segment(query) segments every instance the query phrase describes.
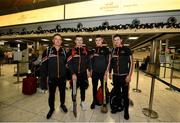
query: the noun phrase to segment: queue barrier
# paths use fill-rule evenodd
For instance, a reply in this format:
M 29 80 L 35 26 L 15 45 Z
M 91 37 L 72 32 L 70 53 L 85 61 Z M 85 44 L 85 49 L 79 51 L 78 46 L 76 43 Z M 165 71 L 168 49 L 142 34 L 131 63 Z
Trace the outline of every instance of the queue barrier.
M 156 112 L 152 109 L 153 103 L 154 92 L 155 80 L 156 79 L 168 86 L 174 90 L 178 92 L 180 92 L 180 88 L 177 87 L 161 79 L 157 76 L 153 74 L 149 73 L 145 71 L 142 71 L 148 75 L 150 75 L 151 79 L 152 77 L 151 86 L 150 96 L 149 103 L 149 107 L 147 108 L 143 108 L 142 112 L 143 112 L 144 115 L 149 117 L 152 118 L 158 118 L 158 113 Z
M 139 83 L 139 60 L 136 60 L 136 70 L 137 74 L 135 75 L 137 75 L 136 80 L 136 88 L 133 88 L 133 91 L 139 93 L 141 93 L 141 91 L 138 87 Z

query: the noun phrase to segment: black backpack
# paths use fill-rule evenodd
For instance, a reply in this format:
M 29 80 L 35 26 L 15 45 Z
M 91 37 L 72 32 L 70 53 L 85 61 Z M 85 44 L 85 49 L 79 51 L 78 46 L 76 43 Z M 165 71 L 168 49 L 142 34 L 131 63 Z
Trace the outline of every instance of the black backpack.
M 114 112 L 115 113 L 119 111 L 119 112 L 123 110 L 124 108 L 124 103 L 123 99 L 122 94 L 122 91 L 120 90 L 121 91 L 120 95 L 119 93 L 118 95 L 117 91 L 120 91 L 118 90 L 116 90 L 113 88 L 110 93 L 110 102 L 111 112 Z M 120 87 L 119 90 L 120 88 L 121 89 Z

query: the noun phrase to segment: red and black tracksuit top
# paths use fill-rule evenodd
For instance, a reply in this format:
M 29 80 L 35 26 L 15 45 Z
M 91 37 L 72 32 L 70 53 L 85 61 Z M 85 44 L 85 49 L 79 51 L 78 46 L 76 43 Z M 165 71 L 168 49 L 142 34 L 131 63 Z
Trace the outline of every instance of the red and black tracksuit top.
M 74 73 L 76 74 L 83 73 L 87 72 L 87 68 L 89 70 L 91 70 L 90 58 L 90 54 L 87 48 L 85 47 L 74 47 L 76 48 L 72 48 L 67 54 L 67 65 L 71 72 L 71 74 L 75 74 Z
M 42 61 L 41 68 L 44 74 L 44 76 L 48 76 L 50 78 L 58 78 L 65 77 L 66 73 L 66 64 L 67 60 L 66 57 L 66 53 L 65 51 L 61 46 L 58 52 L 55 47 L 49 47 L 43 52 L 42 57 Z
M 124 46 L 121 47 L 117 47 L 112 49 L 111 58 L 109 73 L 110 71 L 110 74 L 113 69 L 113 74 L 116 75 L 128 75 L 130 71 L 131 66 L 131 62 L 130 58 L 132 54 L 130 49 L 128 47 Z

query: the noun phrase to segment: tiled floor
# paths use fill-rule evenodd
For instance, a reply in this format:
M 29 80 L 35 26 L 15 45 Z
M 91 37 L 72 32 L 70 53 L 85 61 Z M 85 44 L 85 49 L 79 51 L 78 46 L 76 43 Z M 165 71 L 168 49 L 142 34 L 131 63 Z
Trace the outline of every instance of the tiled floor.
M 102 114 L 100 111 L 100 107 L 96 107 L 95 111 L 90 109 L 90 108 L 86 111 L 81 111 L 79 104 L 79 91 L 78 94 L 78 114 L 77 118 L 74 118 L 73 113 L 69 111 L 67 114 L 63 113 L 59 108 L 59 94 L 57 90 L 56 97 L 56 109 L 51 119 L 47 120 L 46 115 L 49 109 L 47 101 L 48 97 L 48 93 L 44 94 L 38 92 L 34 95 L 28 96 L 22 94 L 22 83 L 18 84 L 14 84 L 16 81 L 16 77 L 12 77 L 14 65 L 4 65 L 2 69 L 2 76 L 0 76 L 0 121 L 14 121 L 21 122 L 19 121 L 28 122 L 69 122 L 180 122 L 180 93 L 172 91 L 169 91 L 164 88 L 168 87 L 158 81 L 155 82 L 155 87 L 153 104 L 153 108 L 158 114 L 160 118 L 154 119 L 148 118 L 142 113 L 142 109 L 148 107 L 150 91 L 151 80 L 152 79 L 140 72 L 139 87 L 142 91 L 142 93 L 137 93 L 132 91 L 132 88 L 135 88 L 136 80 L 136 72 L 134 72 L 131 84 L 130 97 L 134 101 L 134 106 L 130 106 L 130 118 L 128 121 L 124 120 L 123 116 L 123 112 L 118 113 L 114 114 L 111 114 L 109 105 L 108 104 L 109 112 L 106 114 Z M 91 81 L 89 78 L 90 86 L 87 91 L 86 96 L 86 102 L 89 108 L 92 100 L 92 94 Z M 68 88 L 66 95 L 66 104 L 69 110 L 72 103 L 70 97 L 70 91 Z M 178 78 L 172 81 L 176 83 L 180 82 Z M 109 83 L 109 88 L 112 88 L 110 84 Z

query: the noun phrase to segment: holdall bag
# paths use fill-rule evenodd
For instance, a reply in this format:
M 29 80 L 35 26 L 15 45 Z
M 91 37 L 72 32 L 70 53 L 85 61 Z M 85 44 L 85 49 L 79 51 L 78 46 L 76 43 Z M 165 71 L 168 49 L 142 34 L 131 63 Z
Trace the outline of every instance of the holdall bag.
M 124 102 L 122 96 L 122 92 L 121 94 L 117 94 L 117 91 L 113 88 L 110 93 L 110 102 L 111 112 L 114 113 L 122 111 L 124 108 Z
M 35 93 L 36 93 L 37 87 L 37 81 L 38 79 L 32 75 L 28 75 L 27 77 L 23 79 L 23 83 L 22 87 L 23 85 L 22 89 L 22 93 L 26 95 L 31 95 Z
M 103 97 L 102 86 L 100 86 L 97 91 L 96 97 L 98 104 L 103 104 Z M 106 103 L 110 102 L 109 101 L 109 90 L 106 86 Z

